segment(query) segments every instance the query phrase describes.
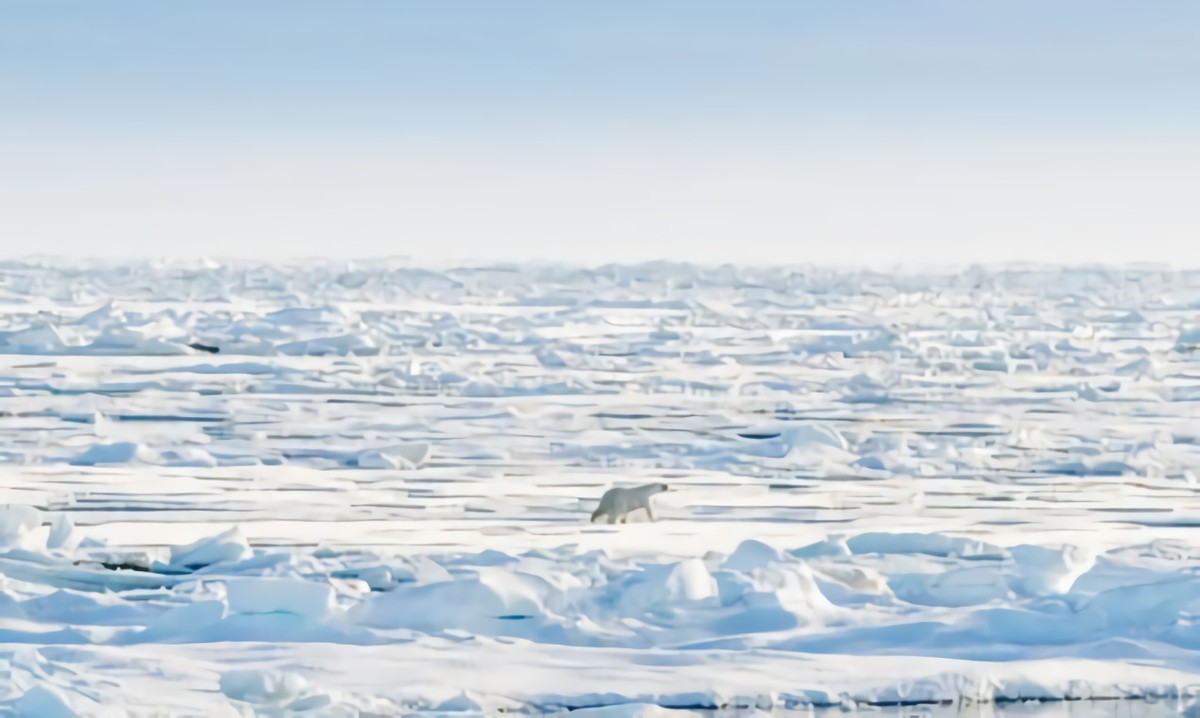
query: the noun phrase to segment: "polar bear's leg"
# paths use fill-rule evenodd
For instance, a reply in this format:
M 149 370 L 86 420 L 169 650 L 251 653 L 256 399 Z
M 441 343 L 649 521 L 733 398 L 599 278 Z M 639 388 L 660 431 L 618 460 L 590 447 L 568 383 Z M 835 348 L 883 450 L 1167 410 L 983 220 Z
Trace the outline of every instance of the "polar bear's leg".
M 656 521 L 656 518 L 649 503 L 646 503 L 645 510 L 650 521 L 652 522 Z

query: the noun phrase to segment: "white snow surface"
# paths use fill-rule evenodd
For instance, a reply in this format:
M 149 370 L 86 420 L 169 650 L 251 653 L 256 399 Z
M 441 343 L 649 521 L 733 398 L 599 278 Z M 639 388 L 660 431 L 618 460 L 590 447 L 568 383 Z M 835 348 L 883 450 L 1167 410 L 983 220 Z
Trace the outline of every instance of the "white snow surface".
M 751 710 L 1105 698 L 1148 699 L 1186 710 L 1200 691 L 1200 421 L 1200 274 L 1141 267 L 1102 269 L 1012 268 L 893 274 L 797 268 L 708 268 L 662 263 L 589 269 L 544 265 L 422 269 L 401 262 L 179 263 L 104 264 L 22 259 L 0 265 L 0 713 L 18 715 L 483 715 L 581 710 L 579 716 L 672 716 L 718 708 Z M 654 499 L 659 521 L 595 526 L 587 520 L 605 489 L 656 482 L 672 488 Z

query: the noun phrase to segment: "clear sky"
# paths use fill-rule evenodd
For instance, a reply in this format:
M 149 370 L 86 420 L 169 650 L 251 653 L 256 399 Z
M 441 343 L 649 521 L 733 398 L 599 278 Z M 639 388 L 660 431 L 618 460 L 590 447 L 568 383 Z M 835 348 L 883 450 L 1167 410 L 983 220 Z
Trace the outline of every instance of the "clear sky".
M 403 255 L 434 260 L 551 258 L 595 262 L 660 258 L 750 262 L 1167 261 L 1200 266 L 1200 3 L 1195 0 L 795 0 L 731 2 L 657 0 L 202 1 L 0 0 L 0 255 L 350 256 Z

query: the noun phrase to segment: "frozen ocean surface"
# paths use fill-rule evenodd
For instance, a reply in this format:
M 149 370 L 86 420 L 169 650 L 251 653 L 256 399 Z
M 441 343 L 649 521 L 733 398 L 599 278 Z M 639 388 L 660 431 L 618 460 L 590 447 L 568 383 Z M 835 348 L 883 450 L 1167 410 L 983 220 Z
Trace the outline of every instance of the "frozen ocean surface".
M 1029 267 L 920 274 L 648 264 L 584 269 L 546 265 L 421 269 L 402 263 L 188 263 L 92 264 L 27 259 L 0 263 L 0 711 L 16 715 L 345 715 L 549 713 L 581 708 L 580 716 L 727 715 L 832 715 L 867 706 L 895 716 L 1134 716 L 1188 711 L 1200 695 L 1200 273 Z M 658 521 L 596 526 L 587 521 L 606 488 L 657 482 L 672 488 L 654 499 Z

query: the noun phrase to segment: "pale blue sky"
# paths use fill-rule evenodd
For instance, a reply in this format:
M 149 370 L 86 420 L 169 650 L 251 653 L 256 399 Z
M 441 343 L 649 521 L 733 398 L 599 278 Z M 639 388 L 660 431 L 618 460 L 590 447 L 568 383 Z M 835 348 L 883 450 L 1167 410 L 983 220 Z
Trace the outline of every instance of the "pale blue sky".
M 604 261 L 667 257 L 705 261 L 1172 261 L 1200 265 L 1200 3 L 1190 0 L 1135 2 L 1106 0 L 671 2 L 460 1 L 416 2 L 144 2 L 0 0 L 0 254 L 134 255 L 407 255 L 428 259 L 547 258 Z

